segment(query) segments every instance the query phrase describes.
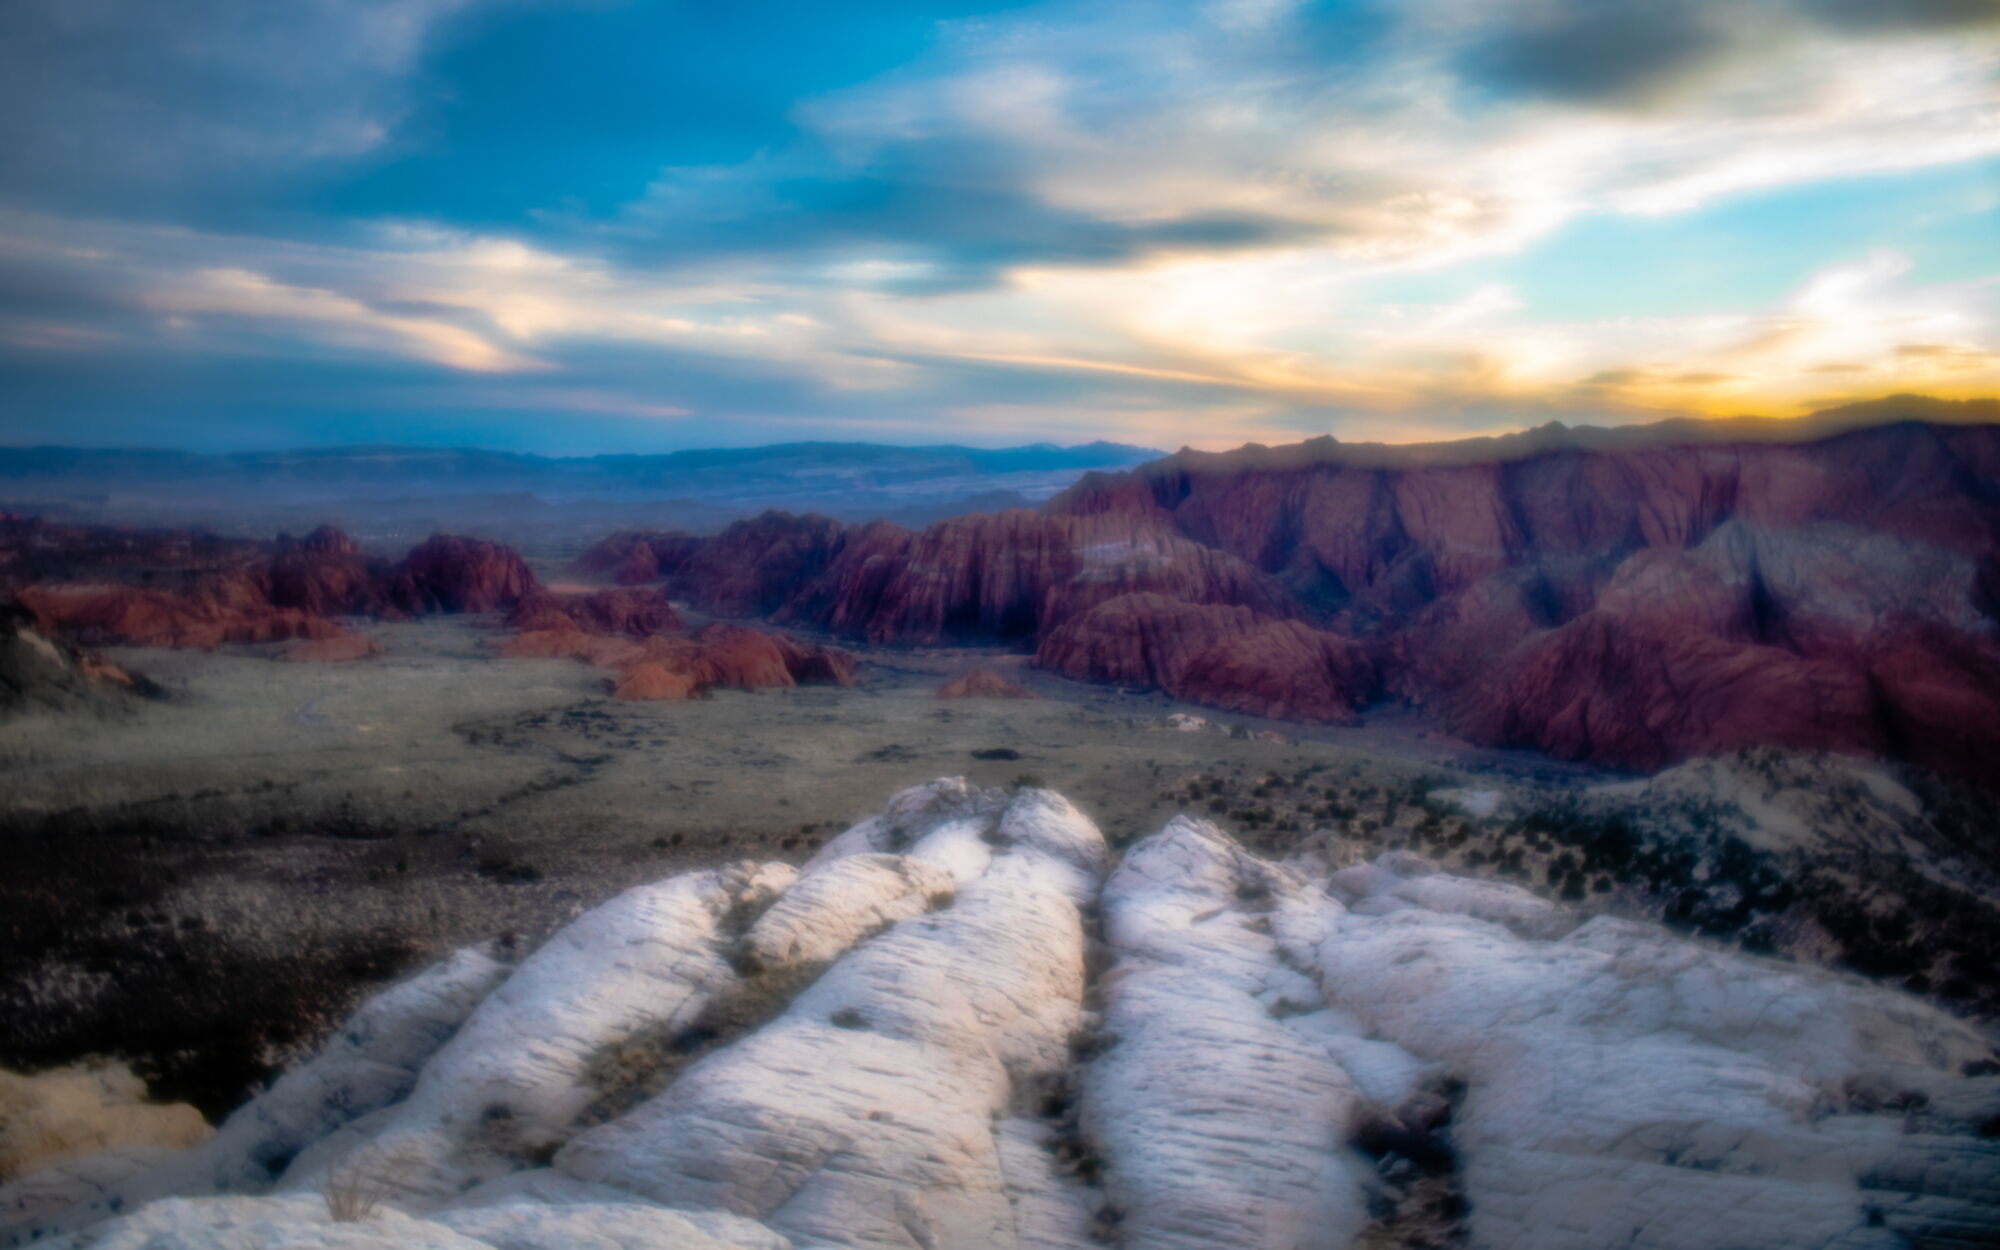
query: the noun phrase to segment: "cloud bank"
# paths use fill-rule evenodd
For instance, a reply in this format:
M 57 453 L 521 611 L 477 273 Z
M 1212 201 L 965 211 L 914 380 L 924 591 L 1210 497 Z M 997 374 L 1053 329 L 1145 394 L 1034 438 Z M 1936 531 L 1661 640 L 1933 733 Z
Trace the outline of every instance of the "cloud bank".
M 2000 6 L 1978 0 L 1740 0 L 1094 3 L 868 6 L 865 16 L 760 2 L 705 16 L 692 6 L 583 0 L 17 1 L 0 12 L 0 333 L 9 439 L 243 446 L 400 436 L 578 451 L 817 437 L 1000 442 L 1098 437 L 1214 446 L 1315 433 L 1405 439 L 1513 428 L 1552 416 L 1614 422 L 1669 412 L 1787 411 L 1896 388 L 1962 395 L 1999 387 Z

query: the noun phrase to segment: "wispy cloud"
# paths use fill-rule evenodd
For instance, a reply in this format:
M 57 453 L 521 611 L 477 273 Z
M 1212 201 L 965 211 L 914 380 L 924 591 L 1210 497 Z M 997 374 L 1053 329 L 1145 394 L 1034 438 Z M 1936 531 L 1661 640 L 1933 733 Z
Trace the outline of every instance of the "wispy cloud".
M 472 421 L 530 422 L 541 411 L 626 419 L 678 441 L 743 441 L 757 429 L 904 430 L 928 438 L 943 418 L 990 442 L 1027 430 L 1136 437 L 1145 423 L 1208 445 L 1322 429 L 1421 437 L 1576 412 L 1611 421 L 1654 412 L 1793 409 L 1838 387 L 1968 390 L 1998 387 L 1994 249 L 1950 281 L 1920 272 L 1901 236 L 1826 249 L 1774 300 L 1719 288 L 1707 309 L 1662 311 L 1626 273 L 1616 314 L 1578 320 L 1477 269 L 1492 257 L 1556 257 L 1581 221 L 1698 217 L 1747 194 L 2000 157 L 2000 29 L 1976 0 L 1632 0 L 1410 0 L 1392 5 L 1240 0 L 1199 5 L 1069 0 L 939 22 L 918 11 L 838 46 L 852 80 L 792 100 L 727 159 L 682 159 L 672 116 L 655 132 L 614 111 L 649 97 L 593 88 L 598 115 L 478 132 L 464 93 L 491 89 L 488 41 L 532 20 L 541 42 L 574 47 L 571 73 L 657 75 L 659 56 L 737 58 L 752 78 L 760 51 L 678 26 L 657 53 L 633 52 L 628 9 L 483 0 L 303 0 L 296 6 L 200 0 L 175 12 L 113 0 L 20 0 L 0 20 L 0 214 L 0 366 L 37 371 L 37 420 L 60 427 L 63 386 L 100 385 L 55 358 L 201 359 L 210 379 L 248 358 L 353 367 L 346 404 L 416 403 Z M 513 214 L 434 212 L 436 180 L 484 176 Z M 547 173 L 599 131 L 634 136 L 591 167 L 588 191 Z M 1385 278 L 1432 274 L 1432 295 L 1384 298 Z M 545 172 L 529 189 L 511 185 L 513 164 Z

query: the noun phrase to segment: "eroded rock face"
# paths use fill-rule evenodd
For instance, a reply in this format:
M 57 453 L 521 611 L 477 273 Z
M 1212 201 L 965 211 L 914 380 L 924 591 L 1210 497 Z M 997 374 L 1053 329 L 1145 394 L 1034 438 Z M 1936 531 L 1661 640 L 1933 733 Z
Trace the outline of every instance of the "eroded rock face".
M 1638 769 L 1753 744 L 1893 755 L 1989 781 L 2000 740 L 1992 675 L 2000 672 L 2000 639 L 1989 578 L 2000 515 L 1993 486 L 2000 427 L 1906 423 L 1797 443 L 1655 439 L 1627 450 L 1596 450 L 1547 438 L 1489 450 L 1344 448 L 1330 440 L 1217 455 L 1187 452 L 1122 475 L 1092 475 L 1049 505 L 1058 514 L 1168 517 L 1172 529 L 1269 572 L 1340 632 L 1364 639 L 1381 663 L 1388 692 L 1435 708 L 1473 739 Z
M 507 625 L 523 632 L 574 629 L 590 634 L 641 639 L 653 635 L 681 630 L 683 621 L 663 592 L 634 588 L 563 594 L 540 588 L 518 600 L 506 619 Z
M 1249 854 L 1208 823 L 1181 818 L 1128 852 L 1104 891 L 1105 937 L 1115 961 L 1106 985 L 1103 1028 L 1111 1043 L 1082 1073 L 1083 1130 L 1105 1155 L 1107 1200 L 1123 1215 L 1118 1227 L 1127 1244 L 1167 1248 L 1248 1245 L 1296 1250 L 1347 1247 L 1369 1219 L 1364 1185 L 1371 1169 L 1346 1143 L 1366 1097 L 1318 1036 L 1319 1017 L 1326 1015 L 1317 984 L 1285 961 L 1281 938 L 1310 942 L 1321 924 L 1308 883 Z
M 1722 441 L 1690 427 L 1639 437 L 1568 437 L 1564 431 L 1414 448 L 1344 447 L 1329 439 L 1218 455 L 1186 452 L 1123 474 L 1091 474 L 1041 510 L 955 518 L 914 533 L 883 522 L 846 530 L 821 518 L 767 514 L 674 555 L 671 586 L 711 610 L 796 622 L 877 643 L 1033 642 L 1047 665 L 1081 679 L 1156 686 L 1183 698 L 1250 714 L 1337 723 L 1384 695 L 1432 708 L 1454 729 L 1478 741 L 1636 769 L 1754 744 L 1890 755 L 2000 785 L 1990 761 L 2000 754 L 2000 427 L 1904 422 L 1807 441 Z
M 1318 878 L 1253 855 L 1212 824 L 1180 816 L 1113 859 L 1096 827 L 1057 794 L 984 790 L 950 778 L 906 791 L 799 868 L 741 863 L 641 887 L 590 911 L 512 969 L 472 951 L 387 993 L 207 1142 L 134 1177 L 129 1159 L 28 1178 L 0 1192 L 0 1212 L 40 1204 L 12 1233 L 52 1232 L 61 1247 L 677 1245 L 942 1250 L 1228 1247 L 1281 1250 L 1409 1245 L 1697 1250 L 1983 1245 L 2000 1236 L 2000 1062 L 1978 1031 L 1905 995 L 1824 971 L 1750 957 L 1607 916 L 1582 924 L 1527 889 L 1452 875 L 1401 851 Z M 63 1183 L 88 1199 L 65 1214 L 48 1208 Z M 333 1210 L 358 1195 L 371 1210 L 340 1223 Z
M 45 633 L 28 610 L 17 603 L 0 601 L 0 715 L 117 707 L 133 696 L 158 694 L 150 682 L 73 643 Z
M 672 575 L 701 544 L 699 537 L 678 532 L 622 531 L 608 536 L 588 548 L 576 562 L 577 571 L 594 576 L 607 577 L 623 586 L 641 585 Z
M 715 622 L 689 634 L 655 633 L 634 639 L 584 631 L 567 615 L 553 615 L 529 599 L 526 628 L 498 648 L 505 658 L 573 658 L 613 672 L 613 697 L 635 700 L 673 700 L 694 697 L 712 687 L 755 689 L 815 684 L 852 685 L 856 663 L 850 653 L 763 630 Z M 620 590 L 603 595 L 653 594 Z
M 1159 688 L 1174 697 L 1253 715 L 1327 723 L 1351 723 L 1376 687 L 1375 667 L 1359 644 L 1296 620 L 1271 618 L 1239 606 L 1189 604 L 1156 594 L 1134 594 L 1112 599 L 1068 620 L 1045 637 L 1035 655 L 1037 665 L 1080 680 Z
M 357 542 L 337 529 L 324 525 L 300 540 L 281 535 L 265 575 L 268 597 L 274 605 L 323 616 L 350 614 L 381 615 L 390 611 L 385 585 L 391 575 L 388 561 L 368 558 Z
M 368 650 L 331 618 L 350 614 L 395 619 L 426 612 L 481 612 L 510 607 L 539 589 L 519 555 L 497 544 L 446 536 L 433 537 L 396 564 L 366 555 L 351 537 L 325 526 L 298 540 L 282 534 L 274 543 L 256 543 L 193 532 L 45 526 L 34 522 L 0 522 L 0 588 L 11 588 L 42 630 L 94 646 L 125 645 L 209 649 L 231 643 L 326 642 L 325 648 L 303 647 L 287 658 L 356 659 Z M 570 623 L 626 631 L 671 620 L 671 609 L 661 603 L 611 592 L 575 603 L 546 601 Z
M 656 664 L 685 676 L 698 686 L 724 686 L 748 689 L 813 684 L 851 685 L 855 660 L 845 652 L 795 640 L 784 635 L 717 622 L 686 636 L 651 637 L 642 646 L 642 662 Z
M 394 607 L 412 614 L 435 612 L 485 612 L 509 608 L 539 587 L 536 578 L 518 554 L 498 543 L 440 534 L 411 550 L 390 576 L 385 593 Z
M 255 582 L 239 576 L 203 578 L 184 594 L 114 583 L 70 583 L 36 584 L 21 590 L 19 598 L 43 630 L 93 646 L 128 646 L 212 649 L 226 643 L 258 643 L 335 637 L 343 632 L 335 622 L 298 609 L 274 607 Z
M 701 610 L 729 616 L 761 616 L 779 609 L 801 585 L 820 575 L 838 548 L 843 527 L 831 518 L 771 511 L 751 520 L 736 522 L 700 544 L 674 567 L 674 585 Z

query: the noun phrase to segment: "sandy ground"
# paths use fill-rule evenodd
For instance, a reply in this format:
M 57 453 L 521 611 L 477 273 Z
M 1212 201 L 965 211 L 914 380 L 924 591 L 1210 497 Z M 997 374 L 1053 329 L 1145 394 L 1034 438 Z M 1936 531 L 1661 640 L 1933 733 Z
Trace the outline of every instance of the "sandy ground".
M 866 650 L 856 687 L 720 693 L 694 702 L 630 703 L 608 699 L 606 675 L 570 660 L 498 660 L 496 622 L 468 617 L 358 626 L 388 648 L 386 656 L 347 665 L 280 664 L 266 647 L 216 653 L 122 650 L 114 658 L 158 680 L 173 696 L 114 718 L 41 718 L 0 725 L 0 1067 L 40 1066 L 102 1051 L 129 1057 L 160 1091 L 218 1112 L 375 985 L 458 944 L 488 939 L 522 946 L 615 891 L 693 865 L 737 858 L 800 858 L 900 788 L 947 774 L 999 786 L 1029 779 L 1069 794 L 1118 842 L 1147 834 L 1185 804 L 1189 777 L 1227 778 L 1239 789 L 1265 775 L 1339 775 L 1353 783 L 1475 786 L 1497 774 L 1548 781 L 1596 776 L 1534 757 L 1469 749 L 1404 714 L 1382 714 L 1361 730 L 1303 730 L 1173 704 L 1155 695 L 1085 686 L 1038 673 L 1016 652 Z M 1039 701 L 937 701 L 937 685 L 976 666 L 997 670 L 1044 695 Z M 1209 722 L 1196 733 L 1172 729 L 1166 717 L 1177 710 Z

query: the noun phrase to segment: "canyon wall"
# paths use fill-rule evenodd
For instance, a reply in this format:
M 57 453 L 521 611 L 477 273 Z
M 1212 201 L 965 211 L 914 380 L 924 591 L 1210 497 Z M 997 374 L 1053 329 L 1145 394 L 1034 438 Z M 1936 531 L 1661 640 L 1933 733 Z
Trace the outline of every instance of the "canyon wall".
M 1988 780 L 2000 747 L 2000 427 L 1908 421 L 1798 442 L 1648 441 L 1608 448 L 1544 434 L 1486 460 L 1454 448 L 1348 448 L 1331 440 L 1218 454 L 1185 452 L 1125 473 L 1089 475 L 1042 510 L 958 518 L 915 532 L 880 523 L 847 530 L 828 520 L 771 513 L 705 540 L 622 535 L 588 558 L 593 568 L 630 568 L 621 552 L 667 550 L 665 586 L 710 611 L 761 616 L 879 643 L 1011 642 L 1034 647 L 1040 665 L 1077 679 L 1155 686 L 1179 698 L 1247 713 L 1336 724 L 1383 698 L 1427 707 L 1469 739 L 1639 770 L 1758 743 L 1879 754 Z

